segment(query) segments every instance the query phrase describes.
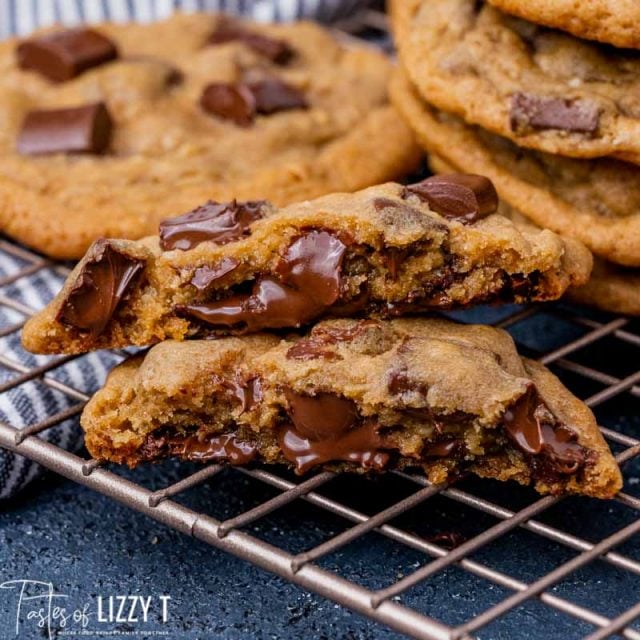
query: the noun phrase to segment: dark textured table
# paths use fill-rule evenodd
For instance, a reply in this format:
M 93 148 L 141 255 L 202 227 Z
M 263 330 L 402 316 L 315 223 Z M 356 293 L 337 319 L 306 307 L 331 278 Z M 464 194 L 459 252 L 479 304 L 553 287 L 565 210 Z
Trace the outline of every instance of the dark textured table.
M 334 639 L 397 638 L 395 633 L 233 557 L 165 527 L 81 486 L 49 476 L 12 502 L 0 506 L 0 557 L 3 581 L 29 579 L 52 583 L 74 608 L 111 595 L 170 595 L 169 620 L 162 625 L 157 608 L 148 624 L 124 623 L 89 625 L 94 629 L 138 633 L 137 638 L 152 637 L 155 630 L 174 640 L 261 638 L 267 639 L 320 638 Z M 426 581 L 403 596 L 401 601 L 448 624 L 456 625 L 508 596 L 510 592 L 454 567 Z M 425 556 L 373 532 L 321 561 L 321 566 L 369 587 L 382 587 L 426 563 Z M 562 581 L 552 592 L 608 616 L 617 615 L 640 600 L 640 578 L 599 561 Z M 517 530 L 473 555 L 474 559 L 528 583 L 573 556 L 577 552 L 523 530 Z M 247 528 L 255 535 L 291 551 L 302 551 L 344 530 L 350 523 L 299 500 Z M 225 470 L 211 481 L 180 496 L 178 501 L 219 518 L 230 517 L 277 493 L 265 485 L 234 470 Z M 543 514 L 540 520 L 594 542 L 636 519 L 636 512 L 619 504 L 571 497 Z M 481 639 L 580 638 L 593 629 L 534 600 L 480 631 Z M 494 518 L 438 495 L 393 522 L 426 537 L 453 533 L 466 539 L 494 524 Z M 392 476 L 378 478 L 340 477 L 319 490 L 371 515 L 416 490 L 416 485 Z M 580 331 L 545 314 L 512 330 L 526 347 L 548 350 Z M 634 436 L 640 434 L 639 401 L 628 394 L 597 408 L 599 422 Z M 467 479 L 460 486 L 513 510 L 533 502 L 533 492 L 515 485 Z M 575 356 L 576 360 L 611 371 L 629 366 L 629 359 L 640 355 L 613 339 Z M 170 462 L 123 473 L 150 488 L 160 488 L 184 476 L 195 467 Z M 0 640 L 15 638 L 16 591 L 0 588 Z M 626 467 L 626 492 L 639 495 L 640 466 L 637 460 Z M 20 638 L 47 638 L 31 621 L 23 621 Z M 640 561 L 640 540 L 636 536 L 618 550 Z M 595 392 L 578 378 L 563 376 L 573 389 L 586 395 Z

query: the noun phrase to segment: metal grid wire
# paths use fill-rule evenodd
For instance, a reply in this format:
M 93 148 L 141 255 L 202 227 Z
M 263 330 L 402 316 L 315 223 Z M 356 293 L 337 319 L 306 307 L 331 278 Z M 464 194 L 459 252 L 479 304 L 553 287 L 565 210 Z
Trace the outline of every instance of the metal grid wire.
M 0 395 L 35 380 L 75 401 L 70 408 L 23 428 L 0 422 L 0 446 L 21 454 L 70 479 L 91 488 L 170 527 L 226 551 L 412 637 L 428 640 L 470 638 L 531 599 L 592 627 L 588 640 L 617 636 L 640 640 L 640 631 L 630 626 L 640 615 L 640 599 L 625 611 L 609 616 L 560 596 L 554 587 L 574 573 L 603 562 L 633 578 L 640 577 L 640 561 L 614 550 L 640 531 L 640 499 L 622 491 L 611 503 L 614 508 L 626 508 L 634 514 L 631 522 L 594 542 L 544 522 L 544 515 L 563 499 L 556 497 L 533 497 L 526 506 L 512 509 L 462 488 L 433 485 L 420 475 L 394 474 L 412 487 L 411 494 L 372 516 L 348 506 L 348 497 L 340 501 L 323 494 L 323 486 L 335 478 L 333 473 L 321 473 L 296 483 L 278 469 L 233 469 L 230 473 L 246 475 L 279 491 L 276 496 L 231 518 L 222 521 L 193 510 L 173 499 L 214 478 L 224 467 L 212 464 L 161 490 L 152 491 L 93 461 L 70 453 L 35 436 L 71 418 L 77 418 L 88 398 L 82 391 L 55 378 L 55 371 L 70 361 L 84 356 L 51 358 L 31 369 L 0 352 L 0 365 L 10 376 L 0 387 Z M 510 330 L 533 323 L 543 315 L 578 329 L 577 336 L 547 352 L 534 355 L 562 377 L 586 382 L 598 391 L 581 396 L 594 409 L 612 400 L 616 404 L 640 399 L 640 333 L 637 322 L 623 317 L 588 316 L 570 307 L 553 305 L 510 309 L 493 324 Z M 370 590 L 320 566 L 322 559 L 374 531 L 396 544 L 423 554 L 425 562 L 414 571 L 379 590 Z M 474 616 L 470 614 L 450 626 L 403 603 L 401 598 L 413 587 L 454 567 L 507 591 L 510 595 Z M 344 531 L 305 551 L 293 554 L 242 530 L 298 500 L 344 519 L 349 525 Z M 496 542 L 508 543 L 508 536 L 519 529 L 573 551 L 573 556 L 535 579 L 527 582 L 485 564 L 474 556 Z M 391 522 L 437 496 L 453 511 L 464 507 L 495 522 L 452 549 L 441 540 L 425 537 Z M 18 333 L 27 319 L 35 311 L 5 294 L 6 288 L 55 269 L 63 277 L 69 269 L 0 238 L 0 251 L 20 260 L 21 268 L 0 280 L 0 310 L 11 309 L 20 319 L 0 330 L 0 339 Z M 585 365 L 581 353 L 610 348 L 611 341 L 628 354 L 628 360 L 618 363 L 623 374 L 614 375 L 609 368 Z M 640 454 L 640 440 L 613 429 L 600 428 L 623 464 Z M 381 27 L 380 15 L 369 15 L 371 27 Z M 602 588 L 587 576 L 585 583 L 588 590 Z M 545 629 L 545 637 L 555 637 L 552 629 Z

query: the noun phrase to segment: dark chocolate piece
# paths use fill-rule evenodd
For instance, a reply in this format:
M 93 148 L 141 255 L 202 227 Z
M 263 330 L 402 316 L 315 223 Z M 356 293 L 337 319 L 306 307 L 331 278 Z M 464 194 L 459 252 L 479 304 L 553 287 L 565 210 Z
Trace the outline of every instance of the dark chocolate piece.
M 159 224 L 160 245 L 163 250 L 188 250 L 207 240 L 219 244 L 225 244 L 250 234 L 250 225 L 264 216 L 269 204 L 265 201 L 251 201 L 239 202 L 235 201 L 227 203 L 219 203 L 211 201 L 186 214 L 165 220 Z
M 224 461 L 234 465 L 245 465 L 254 460 L 257 454 L 257 448 L 254 444 L 241 440 L 234 434 L 213 435 L 200 439 L 196 434 L 185 436 L 174 434 L 158 434 L 150 433 L 139 451 L 141 460 L 151 461 L 161 458 L 172 456 L 187 460 L 203 462 L 208 461 Z
M 335 438 L 319 440 L 312 440 L 299 433 L 293 425 L 281 427 L 278 433 L 279 444 L 285 458 L 295 464 L 296 473 L 302 474 L 314 467 L 329 462 L 345 461 L 353 463 L 365 469 L 380 471 L 386 467 L 390 459 L 390 453 L 380 449 L 385 446 L 384 439 L 378 434 L 379 426 L 374 421 L 368 421 Z
M 426 446 L 422 454 L 425 457 L 450 458 L 458 458 L 463 456 L 466 450 L 464 442 L 456 439 L 450 439 L 448 440 L 443 440 Z
M 210 325 L 233 327 L 243 326 L 252 331 L 269 328 L 298 327 L 309 322 L 320 315 L 340 298 L 342 263 L 347 246 L 340 239 L 325 231 L 312 230 L 293 241 L 277 267 L 278 279 L 271 276 L 262 276 L 255 282 L 251 295 L 234 295 L 225 299 L 206 303 L 178 306 L 175 310 L 180 314 L 194 317 Z
M 530 129 L 555 129 L 567 132 L 595 133 L 599 126 L 601 109 L 595 102 L 584 99 L 569 99 L 520 93 L 512 95 L 510 111 L 510 124 L 512 131 L 523 133 Z
M 83 28 L 79 28 L 51 33 L 24 41 L 17 46 L 17 58 L 18 66 L 22 69 L 35 71 L 53 81 L 60 82 L 70 80 L 88 69 L 118 58 L 118 53 L 116 47 L 110 39 L 95 30 Z
M 219 378 L 218 376 L 214 376 L 217 382 L 228 392 L 241 402 L 242 413 L 249 411 L 255 407 L 263 399 L 262 383 L 260 378 L 256 376 L 245 379 L 239 376 L 232 380 Z
M 290 389 L 285 389 L 284 393 L 289 405 L 289 415 L 297 431 L 303 436 L 313 440 L 321 440 L 338 436 L 352 428 L 359 419 L 357 408 L 354 402 L 346 398 L 327 392 L 320 392 L 313 396 L 301 395 Z
M 82 331 L 87 331 L 94 337 L 99 336 L 108 324 L 126 292 L 136 277 L 144 268 L 145 260 L 138 259 L 121 252 L 111 241 L 102 239 L 95 242 L 90 249 L 82 269 L 63 302 L 57 315 L 57 320 Z
M 17 142 L 18 152 L 24 155 L 36 155 L 58 153 L 81 153 L 100 154 L 106 151 L 109 145 L 113 124 L 105 103 L 97 103 L 78 107 L 61 109 L 29 111 L 25 118 Z
M 295 87 L 284 82 L 278 78 L 270 77 L 258 81 L 252 82 L 247 85 L 254 97 L 257 113 L 265 115 L 269 115 L 281 111 L 295 109 L 304 109 L 308 108 L 308 103 L 303 93 Z
M 305 97 L 300 90 L 276 78 L 271 77 L 248 83 L 213 83 L 206 86 L 201 95 L 200 104 L 205 111 L 221 118 L 231 120 L 240 126 L 249 126 L 258 114 L 267 115 L 286 110 L 307 108 L 308 104 Z
M 289 348 L 286 354 L 287 359 L 303 361 L 318 359 L 323 359 L 333 361 L 342 360 L 342 356 L 328 348 L 321 340 L 315 340 L 312 338 L 307 338 L 299 341 Z
M 405 187 L 403 197 L 413 194 L 428 204 L 432 210 L 449 219 L 453 219 L 466 224 L 471 224 L 497 211 L 498 205 L 498 196 L 493 184 L 487 177 L 471 174 L 448 174 L 429 177 L 421 182 Z
M 200 98 L 200 106 L 209 113 L 224 119 L 233 121 L 237 125 L 245 127 L 251 125 L 257 110 L 256 101 L 249 87 L 240 83 L 211 83 L 204 88 Z
M 233 41 L 241 41 L 249 47 L 255 52 L 267 58 L 277 64 L 283 65 L 289 62 L 294 56 L 294 51 L 287 42 L 254 32 L 248 29 L 243 25 L 237 21 L 225 18 L 219 20 L 216 29 L 209 38 L 208 42 L 213 45 L 226 43 Z
M 540 398 L 534 387 L 530 386 L 526 393 L 505 413 L 504 420 L 506 432 L 517 447 L 528 456 L 539 456 L 544 459 L 545 465 L 549 471 L 564 475 L 576 473 L 587 461 L 587 452 L 577 441 L 577 434 L 565 425 L 556 424 L 551 414 Z
M 225 257 L 216 266 L 203 266 L 196 269 L 190 282 L 198 291 L 206 291 L 213 283 L 218 281 L 226 275 L 234 271 L 240 264 L 238 260 L 230 257 Z

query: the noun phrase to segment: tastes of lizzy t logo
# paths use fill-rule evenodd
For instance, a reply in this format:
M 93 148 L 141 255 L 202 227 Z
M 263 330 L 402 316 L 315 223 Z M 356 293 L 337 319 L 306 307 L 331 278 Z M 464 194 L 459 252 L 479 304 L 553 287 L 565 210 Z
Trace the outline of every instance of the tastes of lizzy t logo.
M 56 591 L 52 583 L 33 580 L 12 580 L 0 583 L 0 589 L 6 590 L 6 594 L 13 599 L 15 610 L 13 625 L 16 636 L 32 637 L 35 628 L 49 640 L 63 636 L 115 636 L 119 635 L 134 636 L 139 634 L 145 637 L 168 635 L 168 632 L 149 629 L 148 624 L 166 624 L 169 619 L 169 608 L 171 597 L 167 595 L 152 596 L 132 595 L 97 595 L 90 601 L 78 604 L 70 602 L 70 596 Z M 126 631 L 121 631 L 115 626 L 125 625 Z M 3 624 L 3 628 L 10 628 L 10 624 Z

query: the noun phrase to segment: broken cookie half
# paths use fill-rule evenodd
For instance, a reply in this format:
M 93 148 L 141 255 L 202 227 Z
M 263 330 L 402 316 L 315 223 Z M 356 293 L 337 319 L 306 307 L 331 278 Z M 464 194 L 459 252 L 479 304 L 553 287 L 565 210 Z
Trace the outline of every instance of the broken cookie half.
M 300 327 L 324 317 L 361 316 L 390 317 L 486 303 L 555 300 L 570 286 L 586 282 L 591 269 L 592 256 L 581 244 L 545 230 L 523 231 L 496 212 L 499 203 L 491 181 L 479 175 L 454 174 L 434 177 L 410 186 L 390 183 L 351 194 L 336 194 L 276 210 L 268 201 L 208 203 L 194 211 L 161 223 L 158 236 L 139 241 L 99 240 L 89 250 L 54 301 L 25 325 L 23 339 L 26 349 L 39 353 L 73 353 L 132 345 L 148 345 L 167 339 L 195 338 Z
M 466 473 L 534 485 L 540 493 L 577 493 L 603 498 L 611 497 L 621 488 L 621 475 L 589 409 L 569 392 L 554 375 L 538 363 L 520 358 L 509 335 L 501 330 L 434 319 L 324 320 L 305 335 L 280 339 L 273 335 L 261 334 L 207 341 L 164 342 L 118 366 L 110 375 L 104 388 L 91 399 L 81 417 L 88 449 L 95 458 L 133 465 L 166 457 L 244 465 L 253 462 L 284 463 L 303 473 L 320 468 L 341 471 L 376 471 L 421 467 L 432 482 L 442 483 Z

